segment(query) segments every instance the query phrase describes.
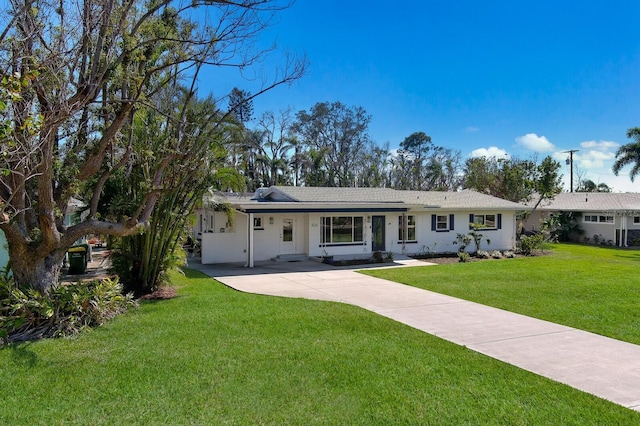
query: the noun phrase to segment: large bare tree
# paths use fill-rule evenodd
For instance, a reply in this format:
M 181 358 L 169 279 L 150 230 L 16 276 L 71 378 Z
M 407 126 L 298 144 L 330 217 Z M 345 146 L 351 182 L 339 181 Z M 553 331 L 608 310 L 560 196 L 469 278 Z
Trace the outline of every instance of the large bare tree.
M 142 231 L 148 222 L 158 198 L 167 188 L 163 187 L 169 165 L 190 154 L 177 148 L 169 152 L 148 171 L 148 190 L 140 202 L 116 220 L 108 220 L 98 215 L 98 205 L 105 185 L 113 174 L 127 165 L 131 156 L 137 155 L 132 137 L 124 132 L 136 109 L 165 85 L 182 77 L 191 78 L 200 66 L 229 66 L 245 69 L 261 59 L 268 51 L 255 48 L 255 43 L 281 6 L 270 0 L 148 0 L 10 0 L 2 14 L 4 23 L 0 31 L 0 76 L 2 83 L 0 110 L 4 124 L 0 132 L 2 151 L 0 167 L 0 227 L 7 239 L 11 266 L 17 284 L 45 291 L 57 284 L 61 263 L 66 251 L 78 238 L 90 233 L 128 235 Z M 93 189 L 84 221 L 67 227 L 63 220 L 70 199 L 89 180 Z M 256 94 L 282 83 L 301 77 L 305 67 L 305 61 L 285 60 L 285 64 Z

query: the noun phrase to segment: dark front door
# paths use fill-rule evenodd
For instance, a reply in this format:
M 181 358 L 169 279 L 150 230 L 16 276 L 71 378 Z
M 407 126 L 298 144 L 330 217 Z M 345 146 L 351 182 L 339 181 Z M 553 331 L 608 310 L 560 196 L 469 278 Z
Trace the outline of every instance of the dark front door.
M 385 251 L 385 216 L 372 216 L 372 252 L 381 251 Z

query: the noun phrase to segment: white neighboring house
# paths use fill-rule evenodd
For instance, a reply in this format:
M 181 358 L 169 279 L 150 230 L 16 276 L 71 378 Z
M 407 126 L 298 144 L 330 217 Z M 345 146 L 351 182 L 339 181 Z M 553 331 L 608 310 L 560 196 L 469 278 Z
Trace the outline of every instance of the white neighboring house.
M 203 264 L 222 263 L 242 263 L 252 268 L 255 261 L 263 261 L 291 256 L 319 257 L 333 256 L 337 259 L 368 258 L 376 252 L 411 254 L 459 251 L 455 243 L 457 234 L 468 234 L 471 222 L 485 225 L 481 232 L 484 236 L 481 250 L 512 250 L 516 243 L 516 214 L 528 208 L 522 205 L 473 191 L 447 192 L 405 191 L 383 188 L 271 187 L 258 189 L 253 196 L 229 194 L 224 200 L 234 212 L 232 221 L 226 212 L 203 208 L 196 211 L 195 235 L 201 238 L 201 258 Z M 467 250 L 476 251 L 473 242 Z
M 545 201 L 529 216 L 524 224 L 526 230 L 539 230 L 541 222 L 556 214 L 563 212 L 572 212 L 576 215 L 578 223 L 584 234 L 579 238 L 579 242 L 602 243 L 623 247 L 640 245 L 640 193 L 573 192 L 575 193 L 560 193 L 552 200 Z

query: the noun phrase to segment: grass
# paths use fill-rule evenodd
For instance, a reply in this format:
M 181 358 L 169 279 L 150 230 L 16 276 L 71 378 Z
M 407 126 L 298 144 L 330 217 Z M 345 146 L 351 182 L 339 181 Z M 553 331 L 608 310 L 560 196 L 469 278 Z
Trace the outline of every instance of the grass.
M 184 277 L 173 277 L 179 287 L 179 298 L 157 302 L 144 302 L 138 310 L 124 315 L 96 330 L 73 339 L 50 340 L 11 346 L 0 351 L 0 393 L 1 397 L 0 424 L 23 425 L 103 425 L 300 424 L 510 424 L 639 424 L 640 414 L 471 351 L 361 309 L 343 304 L 238 293 L 192 270 Z
M 640 311 L 637 304 L 640 299 L 640 281 L 637 275 L 640 267 L 640 251 L 605 247 L 557 244 L 549 255 L 525 258 L 508 259 L 413 268 L 367 271 L 363 273 L 403 283 L 417 287 L 585 330 L 640 345 Z

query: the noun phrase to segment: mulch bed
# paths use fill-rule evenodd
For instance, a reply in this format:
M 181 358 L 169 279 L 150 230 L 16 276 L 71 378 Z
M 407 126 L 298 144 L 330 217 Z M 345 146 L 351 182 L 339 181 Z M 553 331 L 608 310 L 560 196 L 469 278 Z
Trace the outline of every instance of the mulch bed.
M 177 296 L 177 292 L 175 288 L 170 286 L 162 286 L 154 292 L 140 297 L 139 300 L 165 300 L 173 298 Z

